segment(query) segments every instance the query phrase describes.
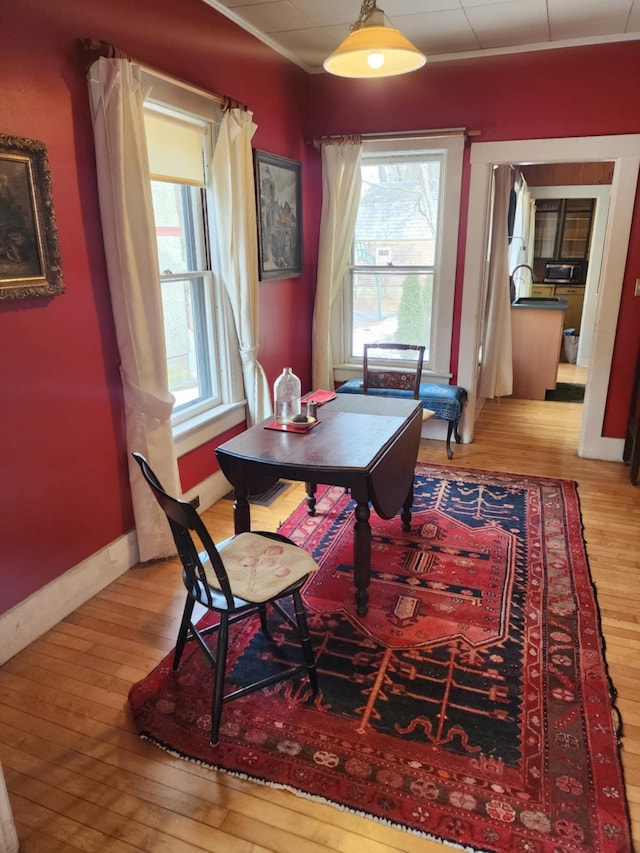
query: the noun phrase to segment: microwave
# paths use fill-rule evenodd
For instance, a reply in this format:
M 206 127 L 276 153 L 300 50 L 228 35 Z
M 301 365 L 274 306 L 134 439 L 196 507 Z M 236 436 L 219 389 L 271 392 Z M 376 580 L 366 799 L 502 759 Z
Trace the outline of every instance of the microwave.
M 548 283 L 584 283 L 584 272 L 582 264 L 557 263 L 547 263 L 545 267 L 545 276 L 544 281 Z

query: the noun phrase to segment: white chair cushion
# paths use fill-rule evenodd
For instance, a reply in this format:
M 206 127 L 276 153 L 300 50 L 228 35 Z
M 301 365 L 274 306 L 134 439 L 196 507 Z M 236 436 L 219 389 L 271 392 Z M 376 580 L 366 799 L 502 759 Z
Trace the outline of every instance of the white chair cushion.
M 295 545 L 268 538 L 251 532 L 245 532 L 221 543 L 217 548 L 226 569 L 233 595 L 253 603 L 259 603 L 269 600 L 304 576 L 318 570 L 318 565 L 308 553 Z M 207 561 L 205 572 L 210 585 L 215 588 L 219 588 L 212 567 Z

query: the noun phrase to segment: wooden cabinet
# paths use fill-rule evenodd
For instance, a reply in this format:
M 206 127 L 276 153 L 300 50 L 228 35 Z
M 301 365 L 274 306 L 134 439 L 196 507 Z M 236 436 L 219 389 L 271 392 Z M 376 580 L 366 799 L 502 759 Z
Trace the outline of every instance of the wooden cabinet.
M 631 482 L 635 487 L 638 483 L 638 475 L 640 464 L 640 352 L 637 361 L 630 409 L 623 453 L 623 459 L 624 463 L 630 466 L 630 478 Z
M 544 400 L 546 391 L 555 388 L 563 333 L 563 310 L 544 308 L 512 307 L 511 311 L 512 327 L 513 380 L 513 397 L 519 399 Z
M 582 316 L 585 286 L 561 285 L 554 286 L 554 295 L 567 297 L 568 303 L 568 307 L 565 312 L 564 325 L 566 329 L 572 328 L 576 330 L 576 334 L 580 334 L 580 327 Z
M 564 199 L 539 199 L 536 203 L 534 254 L 536 259 L 567 261 L 588 260 L 595 200 L 586 198 L 566 198 Z
M 534 283 L 532 286 L 532 296 L 555 296 L 554 289 L 555 289 L 553 284 L 541 284 Z
M 582 316 L 585 286 L 569 285 L 555 285 L 547 283 L 540 284 L 534 283 L 532 286 L 532 296 L 562 296 L 566 298 L 568 302 L 568 307 L 565 313 L 564 322 L 564 327 L 568 329 L 572 328 L 576 330 L 576 334 L 580 334 L 580 327 Z

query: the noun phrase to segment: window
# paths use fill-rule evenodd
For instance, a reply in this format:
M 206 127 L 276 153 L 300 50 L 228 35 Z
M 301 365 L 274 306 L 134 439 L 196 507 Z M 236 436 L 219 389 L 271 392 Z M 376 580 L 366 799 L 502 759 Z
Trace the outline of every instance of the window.
M 462 136 L 449 139 L 432 139 L 365 142 L 361 164 L 362 187 L 344 303 L 343 362 L 352 367 L 361 363 L 364 343 L 393 341 L 425 345 L 425 369 L 446 379 L 449 371 L 463 141 Z
M 213 337 L 210 331 L 213 327 L 213 282 L 206 250 L 205 231 L 205 208 L 202 188 L 161 181 L 151 181 L 160 269 L 165 340 L 167 353 L 169 388 L 176 398 L 174 416 L 178 418 L 187 411 L 203 405 L 209 407 L 220 402 L 218 369 Z
M 226 298 L 213 275 L 211 254 L 216 247 L 209 215 L 210 204 L 206 165 L 210 160 L 220 116 L 219 105 L 155 78 L 152 92 L 158 99 L 145 102 L 145 126 L 150 168 L 150 180 L 159 264 L 169 387 L 176 400 L 172 415 L 173 430 L 179 456 L 244 419 L 243 394 L 237 342 L 228 314 Z

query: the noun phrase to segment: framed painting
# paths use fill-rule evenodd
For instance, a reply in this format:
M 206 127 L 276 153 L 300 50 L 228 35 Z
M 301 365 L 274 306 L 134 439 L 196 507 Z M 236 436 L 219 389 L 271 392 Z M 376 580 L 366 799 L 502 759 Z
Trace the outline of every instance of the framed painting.
M 0 300 L 21 299 L 39 296 L 52 296 L 64 292 L 47 154 L 45 145 L 38 141 L 0 133 Z
M 301 163 L 259 150 L 254 150 L 254 162 L 257 203 L 259 264 L 259 280 L 296 277 L 302 274 Z

